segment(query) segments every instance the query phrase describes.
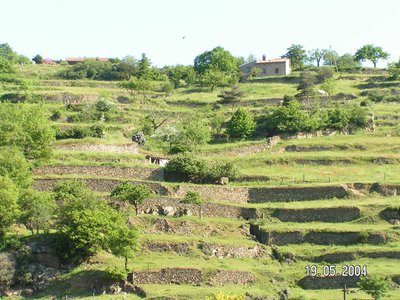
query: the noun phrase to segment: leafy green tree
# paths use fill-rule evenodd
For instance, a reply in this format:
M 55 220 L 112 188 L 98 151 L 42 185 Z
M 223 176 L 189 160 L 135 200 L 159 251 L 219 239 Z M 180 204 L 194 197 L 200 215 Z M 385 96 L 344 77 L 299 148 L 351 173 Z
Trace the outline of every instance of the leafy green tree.
M 3 239 L 7 230 L 11 225 L 15 223 L 19 215 L 19 211 L 17 203 L 18 195 L 19 197 L 19 192 L 17 187 L 9 177 L 0 176 L 0 240 Z
M 399 62 L 389 63 L 388 66 L 388 70 L 391 79 L 395 80 L 400 78 L 400 60 Z
M 213 91 L 215 87 L 220 87 L 225 86 L 229 83 L 231 78 L 224 72 L 212 69 L 210 70 L 205 71 L 201 77 L 201 84 L 205 86 L 209 86 L 211 87 L 211 91 Z
M 18 148 L 8 147 L 0 147 L 0 176 L 6 176 L 10 178 L 19 188 L 25 189 L 31 186 L 32 182 L 33 182 L 31 169 L 31 165 L 26 159 L 22 153 Z
M 8 60 L 3 57 L 0 56 L 0 74 L 4 73 L 5 74 L 12 74 L 16 72 L 15 68 L 11 61 Z
M 270 115 L 266 117 L 268 131 L 272 133 L 296 133 L 304 131 L 309 132 L 314 129 L 314 125 L 310 116 L 306 111 L 302 110 L 300 103 L 295 100 L 290 101 L 284 106 L 277 107 Z
M 295 96 L 309 98 L 313 96 L 315 92 L 314 89 L 317 82 L 317 79 L 316 74 L 310 71 L 303 71 L 300 75 L 300 80 L 297 89 L 300 93 Z
M 334 50 L 328 50 L 325 54 L 323 58 L 323 64 L 328 66 L 328 65 L 332 66 L 336 65 L 339 58 L 339 54 Z
M 15 63 L 17 59 L 17 53 L 13 51 L 12 47 L 8 44 L 6 43 L 2 43 L 4 44 L 0 44 L 0 58 L 2 58 L 11 63 Z
M 256 124 L 253 117 L 251 113 L 246 110 L 242 108 L 238 108 L 235 112 L 230 120 L 228 124 L 228 132 L 231 137 L 236 137 L 244 139 L 252 135 L 255 129 L 256 125 Z
M 124 257 L 125 261 L 125 270 L 128 271 L 128 259 L 134 258 L 134 253 L 139 250 L 138 235 L 137 229 L 134 227 L 128 227 L 121 217 L 113 219 L 118 223 L 114 224 L 115 230 L 112 230 L 111 234 L 109 237 L 109 246 L 113 254 L 119 257 Z
M 211 139 L 211 132 L 209 128 L 209 124 L 204 120 L 197 116 L 191 118 L 184 121 L 181 129 L 179 132 L 179 136 L 177 142 L 181 149 L 188 151 L 193 151 L 198 147 L 202 145 L 207 144 Z
M 218 71 L 225 73 L 229 75 L 236 75 L 238 72 L 238 62 L 237 58 L 233 56 L 230 52 L 219 46 L 215 48 L 210 51 L 206 51 L 196 57 L 194 61 L 194 67 L 195 71 L 199 74 L 203 74 L 210 70 Z
M 143 53 L 141 58 L 138 63 L 138 78 L 143 79 L 149 79 L 151 71 L 151 64 L 150 59 L 145 55 L 147 54 Z
M 313 49 L 308 52 L 309 57 L 310 61 L 316 61 L 317 65 L 317 67 L 320 67 L 321 60 L 323 60 L 323 59 L 329 51 L 329 50 L 324 49 L 320 49 L 316 48 L 317 49 Z
M 350 70 L 354 69 L 359 68 L 361 67 L 361 63 L 355 60 L 354 56 L 353 55 L 349 53 L 346 53 L 336 59 L 338 69 L 342 71 L 345 70 Z
M 114 188 L 111 193 L 111 197 L 121 201 L 127 202 L 134 205 L 136 216 L 138 213 L 138 205 L 142 204 L 146 199 L 150 197 L 151 193 L 150 189 L 145 185 L 135 185 L 129 182 L 123 182 Z
M 298 44 L 293 44 L 288 48 L 287 49 L 287 53 L 282 56 L 286 58 L 290 59 L 291 63 L 293 69 L 302 69 L 307 59 L 307 56 L 306 51 L 302 45 Z
M 244 94 L 245 93 L 241 90 L 240 89 L 238 85 L 233 85 L 230 90 L 226 90 L 224 91 L 220 94 L 217 96 L 222 99 L 218 101 L 218 103 L 225 104 L 231 104 L 232 106 L 232 111 L 234 108 L 235 104 L 239 103 L 242 98 L 243 98 Z
M 177 65 L 175 66 L 165 67 L 163 68 L 163 72 L 167 75 L 168 79 L 173 83 L 175 89 L 180 87 L 182 86 L 189 85 L 195 82 L 196 78 L 196 73 L 193 67 L 194 66 L 189 66 Z
M 185 196 L 180 202 L 185 204 L 189 204 L 198 205 L 199 207 L 199 218 L 202 219 L 202 208 L 203 200 L 201 196 L 198 192 L 188 191 Z
M 332 79 L 334 76 L 334 69 L 330 67 L 325 66 L 318 69 L 316 76 L 316 83 L 318 84 L 322 83 L 326 80 L 328 79 Z
M 153 112 L 150 113 L 142 117 L 139 122 L 141 131 L 146 135 L 151 135 L 166 122 L 169 118 L 159 113 L 153 111 Z
M 378 300 L 385 296 L 390 289 L 391 287 L 391 283 L 390 279 L 384 277 L 376 276 L 367 276 L 365 277 L 361 277 L 360 282 L 359 280 L 358 286 L 360 289 L 364 291 L 371 296 L 376 300 Z
M 137 94 L 135 93 L 139 93 L 142 95 L 143 99 L 146 99 L 148 93 L 152 91 L 154 88 L 152 82 L 146 79 L 142 78 L 138 78 L 132 77 L 129 81 L 125 81 L 120 83 L 120 86 L 128 91 L 129 94 L 133 97 Z
M 35 231 L 38 235 L 40 229 L 44 230 L 45 232 L 49 231 L 52 220 L 55 214 L 56 204 L 53 197 L 48 193 L 35 191 L 35 190 L 30 189 L 25 191 L 21 196 L 18 201 L 21 211 L 21 219 L 25 226 L 30 229 L 33 236 Z
M 376 65 L 379 60 L 384 60 L 388 59 L 389 55 L 388 53 L 383 51 L 382 47 L 375 46 L 372 44 L 367 44 L 357 50 L 355 54 L 355 60 L 363 62 L 364 61 L 368 60 L 372 62 L 374 66 L 376 69 Z
M 87 258 L 95 254 L 101 250 L 110 250 L 117 256 L 131 257 L 131 253 L 128 247 L 133 246 L 131 250 L 137 249 L 137 236 L 134 229 L 130 230 L 127 226 L 123 216 L 108 206 L 82 182 L 73 180 L 61 183 L 55 189 L 55 197 L 60 202 L 61 206 L 58 211 L 57 229 L 59 235 L 58 248 L 68 262 L 78 262 Z
M 47 160 L 51 157 L 52 153 L 51 145 L 54 140 L 55 134 L 52 128 L 46 111 L 43 105 L 18 104 L 0 103 L 0 146 L 13 146 L 21 149 L 28 160 L 32 160 L 39 162 Z
M 328 127 L 337 130 L 342 130 L 347 128 L 349 124 L 349 116 L 346 110 L 342 108 L 338 107 L 334 107 L 336 108 L 330 109 L 327 111 L 328 119 Z
M 37 64 L 41 64 L 43 63 L 43 59 L 41 55 L 38 54 L 36 55 L 32 58 L 32 62 L 33 61 Z

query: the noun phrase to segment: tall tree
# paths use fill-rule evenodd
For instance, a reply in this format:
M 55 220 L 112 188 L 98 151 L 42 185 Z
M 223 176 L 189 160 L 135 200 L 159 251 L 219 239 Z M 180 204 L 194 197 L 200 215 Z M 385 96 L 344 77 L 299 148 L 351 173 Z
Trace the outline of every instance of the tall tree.
M 254 130 L 255 130 L 256 124 L 253 117 L 251 113 L 246 110 L 242 108 L 239 108 L 233 115 L 228 124 L 228 132 L 230 136 L 234 137 L 238 137 L 243 139 L 253 134 Z
M 199 74 L 203 74 L 207 71 L 211 70 L 218 71 L 226 73 L 230 75 L 236 75 L 238 71 L 238 62 L 237 58 L 233 56 L 230 52 L 219 46 L 215 48 L 210 51 L 206 51 L 196 57 L 194 61 L 194 67 L 195 71 Z
M 309 59 L 312 61 L 316 61 L 317 65 L 317 67 L 320 67 L 320 63 L 321 61 L 329 51 L 329 50 L 324 49 L 320 49 L 316 48 L 317 49 L 313 49 L 308 52 L 309 56 Z
M 306 51 L 302 45 L 298 44 L 293 44 L 288 48 L 287 49 L 287 53 L 281 57 L 290 59 L 291 63 L 293 69 L 302 69 L 304 65 L 307 58 L 307 56 Z
M 36 55 L 32 58 L 32 62 L 33 61 L 37 64 L 41 64 L 43 63 L 43 59 L 41 55 L 38 54 Z
M 209 86 L 211 87 L 211 91 L 213 91 L 215 87 L 218 87 L 225 86 L 229 83 L 230 77 L 224 72 L 216 70 L 211 69 L 206 71 L 205 71 L 201 77 L 201 84 L 205 86 Z
M 142 79 L 149 79 L 151 71 L 151 64 L 150 59 L 145 55 L 147 54 L 143 53 L 138 63 L 138 77 Z
M 362 62 L 368 60 L 372 62 L 374 66 L 376 69 L 376 65 L 379 60 L 384 60 L 388 59 L 389 55 L 389 53 L 383 51 L 382 47 L 375 46 L 372 44 L 367 44 L 360 48 L 359 48 L 355 54 L 355 59 Z
M 18 56 L 16 52 L 14 52 L 10 45 L 6 43 L 2 43 L 4 44 L 0 44 L 0 57 L 12 63 L 16 62 Z

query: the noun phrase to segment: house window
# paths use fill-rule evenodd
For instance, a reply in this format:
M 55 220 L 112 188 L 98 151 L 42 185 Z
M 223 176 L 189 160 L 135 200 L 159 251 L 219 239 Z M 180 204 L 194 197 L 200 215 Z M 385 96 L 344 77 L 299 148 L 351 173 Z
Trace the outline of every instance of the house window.
M 275 68 L 275 74 L 279 74 L 279 68 Z

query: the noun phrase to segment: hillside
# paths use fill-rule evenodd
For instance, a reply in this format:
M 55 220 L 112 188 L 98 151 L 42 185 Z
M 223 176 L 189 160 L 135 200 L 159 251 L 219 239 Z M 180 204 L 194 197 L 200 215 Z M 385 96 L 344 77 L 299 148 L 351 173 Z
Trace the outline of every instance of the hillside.
M 33 167 L 34 189 L 51 192 L 59 182 L 69 179 L 78 179 L 86 183 L 96 193 L 122 212 L 130 212 L 129 221 L 138 228 L 141 248 L 129 262 L 128 268 L 134 273 L 134 283 L 141 287 L 149 299 L 203 299 L 219 292 L 247 295 L 248 299 L 271 299 L 289 290 L 289 299 L 342 299 L 344 283 L 353 292 L 346 299 L 365 299 L 369 296 L 357 288 L 358 276 L 354 276 L 354 266 L 365 267 L 368 274 L 390 277 L 394 287 L 384 299 L 400 299 L 400 207 L 399 203 L 400 141 L 400 81 L 389 80 L 385 71 L 335 74 L 336 93 L 299 101 L 302 107 L 309 110 L 319 110 L 352 105 L 361 106 L 374 115 L 374 131 L 359 129 L 346 133 L 336 130 L 310 134 L 283 134 L 266 137 L 269 133 L 265 125 L 265 114 L 280 106 L 285 95 L 295 96 L 300 77 L 298 73 L 285 77 L 266 78 L 237 84 L 245 96 L 235 107 L 218 102 L 222 89 L 194 86 L 179 87 L 168 94 L 159 90 L 133 96 L 116 81 L 62 80 L 55 75 L 66 66 L 27 65 L 19 69 L 13 80 L 1 80 L 0 101 L 43 103 L 57 135 L 53 145 L 53 158 Z M 168 143 L 157 140 L 157 130 L 168 127 L 178 127 L 195 119 L 207 121 L 211 130 L 222 130 L 209 142 L 195 147 L 194 156 L 210 163 L 233 163 L 238 169 L 238 175 L 226 184 L 209 183 L 167 182 L 162 166 L 150 163 L 147 155 L 170 159 L 174 156 Z M 60 271 L 61 267 L 48 262 L 44 272 L 56 274 L 37 290 L 32 290 L 29 296 L 35 299 L 70 297 L 109 299 L 138 299 L 136 295 L 101 295 L 107 285 L 106 270 L 116 266 L 124 267 L 124 259 L 102 251 L 88 261 Z M 153 191 L 152 197 L 139 206 L 139 215 L 135 216 L 134 209 L 109 197 L 112 190 L 122 181 L 145 184 Z M 223 133 L 236 107 L 244 107 L 255 116 L 258 126 L 254 135 L 244 139 L 228 137 Z M 150 135 L 145 134 L 146 142 L 142 147 L 132 141 L 132 135 L 143 130 L 146 116 L 153 117 L 159 128 Z M 199 218 L 199 206 L 180 203 L 188 191 L 197 191 L 204 200 Z M 25 227 L 15 225 L 8 234 L 27 240 L 35 239 Z M 335 264 L 337 273 L 350 269 L 346 276 L 324 277 L 325 267 Z M 306 275 L 306 269 L 315 265 L 319 271 L 315 278 Z M 46 253 L 37 253 L 37 259 L 44 265 Z M 107 110 L 96 106 L 100 101 L 107 104 Z

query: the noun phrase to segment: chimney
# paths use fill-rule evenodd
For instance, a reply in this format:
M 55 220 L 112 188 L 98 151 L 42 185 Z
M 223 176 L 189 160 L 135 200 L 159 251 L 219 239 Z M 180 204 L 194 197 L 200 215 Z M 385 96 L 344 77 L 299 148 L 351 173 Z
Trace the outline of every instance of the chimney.
M 262 61 L 266 61 L 266 55 L 264 53 L 262 56 Z

